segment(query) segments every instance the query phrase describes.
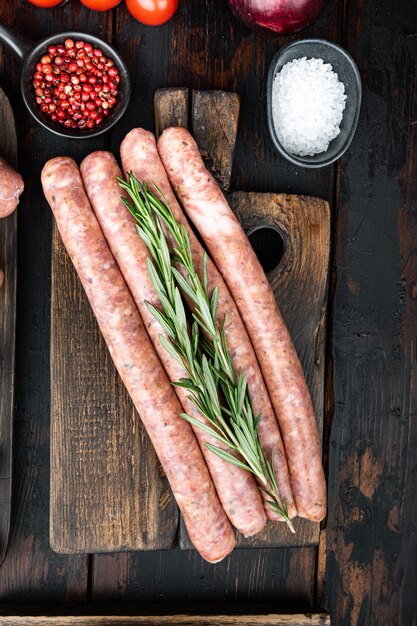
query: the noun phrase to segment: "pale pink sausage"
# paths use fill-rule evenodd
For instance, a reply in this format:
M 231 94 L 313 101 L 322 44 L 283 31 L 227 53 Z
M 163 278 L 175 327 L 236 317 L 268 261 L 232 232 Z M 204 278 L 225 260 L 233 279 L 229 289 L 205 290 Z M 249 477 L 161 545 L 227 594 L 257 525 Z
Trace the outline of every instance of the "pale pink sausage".
M 217 311 L 217 320 L 221 325 L 226 318 L 225 329 L 229 348 L 236 370 L 240 368 L 246 374 L 254 408 L 256 414 L 263 413 L 259 426 L 259 433 L 263 450 L 269 459 L 272 453 L 281 495 L 286 501 L 290 518 L 294 517 L 296 513 L 283 444 L 277 423 L 254 352 L 238 310 L 223 279 L 210 259 L 208 263 L 208 275 L 211 288 L 217 287 L 219 295 Z M 169 183 L 168 178 L 158 153 L 154 136 L 149 132 L 139 128 L 131 131 L 123 141 L 120 150 L 124 172 L 132 171 L 140 181 L 154 182 L 166 198 L 177 220 L 185 224 L 189 234 L 193 257 L 198 273 L 202 275 L 204 250 L 190 228 Z M 268 517 L 274 520 L 282 520 L 282 518 L 271 511 L 267 504 L 266 509 Z
M 24 186 L 23 180 L 20 174 L 13 169 L 4 159 L 0 157 L 0 218 L 4 218 L 11 214 L 17 207 L 21 193 L 23 192 Z
M 217 562 L 231 552 L 235 544 L 233 530 L 221 506 L 199 447 L 189 424 L 178 415 L 182 409 L 143 326 L 139 313 L 109 248 L 87 198 L 77 165 L 71 158 L 58 157 L 47 162 L 41 175 L 44 192 L 53 212 L 65 246 L 75 266 L 116 367 L 137 409 L 151 439 L 168 479 L 179 507 L 182 513 L 192 542 L 203 557 L 211 562 Z
M 171 381 L 177 381 L 183 377 L 187 377 L 187 373 L 175 359 L 168 354 L 159 341 L 159 335 L 165 333 L 144 303 L 148 301 L 158 309 L 160 306 L 147 270 L 146 260 L 150 255 L 145 245 L 137 234 L 135 221 L 121 200 L 121 195 L 127 196 L 121 189 L 116 179 L 122 175 L 120 170 L 112 154 L 108 152 L 94 152 L 85 158 L 80 167 L 81 174 L 88 197 L 106 239 L 134 299 L 153 345 Z M 227 515 L 234 526 L 245 536 L 252 536 L 261 530 L 265 524 L 266 520 L 260 493 L 253 476 L 244 470 L 228 463 L 216 456 L 205 447 L 206 442 L 225 448 L 219 441 L 195 427 L 194 431 L 210 471 L 220 500 Z M 202 421 L 207 422 L 188 397 L 190 392 L 176 386 L 175 390 L 185 412 Z
M 259 262 L 243 230 L 227 203 L 219 187 L 205 167 L 195 141 L 186 129 L 171 128 L 164 131 L 158 142 L 158 149 L 172 185 L 185 210 L 199 232 L 229 288 L 239 309 L 255 350 L 282 433 L 298 515 L 316 521 L 322 520 L 326 512 L 326 487 L 321 458 L 319 436 L 311 400 L 299 360 L 267 279 Z

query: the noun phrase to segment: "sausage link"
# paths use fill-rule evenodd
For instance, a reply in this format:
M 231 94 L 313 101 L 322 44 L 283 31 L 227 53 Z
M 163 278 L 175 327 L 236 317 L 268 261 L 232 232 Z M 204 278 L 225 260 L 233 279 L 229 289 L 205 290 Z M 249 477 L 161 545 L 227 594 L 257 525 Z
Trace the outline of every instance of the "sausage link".
M 235 544 L 233 530 L 221 506 L 199 447 L 189 424 L 179 417 L 181 407 L 143 326 L 139 313 L 102 233 L 86 195 L 77 165 L 71 158 L 58 157 L 47 162 L 41 176 L 44 193 L 52 209 L 65 246 L 80 278 L 116 367 L 144 424 L 154 446 L 183 516 L 192 542 L 203 557 L 211 562 L 217 562 L 230 553 Z
M 24 186 L 23 180 L 20 174 L 13 169 L 4 159 L 0 157 L 0 218 L 8 217 L 17 207 L 21 193 L 23 192 Z
M 80 167 L 82 177 L 88 197 L 111 250 L 132 294 L 152 343 L 171 381 L 176 381 L 187 376 L 185 369 L 172 357 L 168 354 L 159 341 L 159 335 L 166 335 L 145 304 L 146 300 L 159 309 L 159 302 L 148 273 L 146 262 L 149 252 L 136 231 L 135 221 L 121 200 L 122 191 L 116 179 L 122 175 L 120 170 L 112 154 L 108 152 L 94 152 L 85 158 Z M 265 524 L 266 520 L 260 493 L 253 476 L 244 470 L 228 463 L 216 456 L 206 448 L 205 443 L 210 443 L 232 452 L 217 440 L 196 427 L 194 431 L 208 466 L 220 500 L 227 515 L 234 526 L 245 536 L 252 536 L 261 530 Z M 208 423 L 190 400 L 188 390 L 176 386 L 175 389 L 184 411 L 200 421 Z
M 241 314 L 256 352 L 283 437 L 298 515 L 319 522 L 326 514 L 326 487 L 321 457 L 318 431 L 311 400 L 297 355 L 265 274 L 243 230 L 227 203 L 219 187 L 205 167 L 196 144 L 187 130 L 180 128 L 171 128 L 164 131 L 158 142 L 159 151 L 171 183 L 185 210 L 199 232 L 229 288 Z
M 254 408 L 256 414 L 262 414 L 258 429 L 262 447 L 267 457 L 273 459 L 281 495 L 287 504 L 289 516 L 293 518 L 296 513 L 282 438 L 254 352 L 242 320 L 228 288 L 212 261 L 208 259 L 207 271 L 210 286 L 218 289 L 217 322 L 222 325 L 225 319 L 225 331 L 229 348 L 236 371 L 240 368 L 247 376 L 248 384 Z M 193 258 L 198 274 L 202 276 L 204 250 L 194 234 L 173 192 L 157 150 L 155 138 L 150 132 L 138 128 L 131 131 L 123 141 L 120 150 L 124 172 L 132 171 L 140 181 L 154 182 L 165 197 L 177 221 L 184 223 L 188 231 Z M 271 511 L 269 505 L 265 504 L 267 515 L 270 519 L 282 521 L 282 517 Z

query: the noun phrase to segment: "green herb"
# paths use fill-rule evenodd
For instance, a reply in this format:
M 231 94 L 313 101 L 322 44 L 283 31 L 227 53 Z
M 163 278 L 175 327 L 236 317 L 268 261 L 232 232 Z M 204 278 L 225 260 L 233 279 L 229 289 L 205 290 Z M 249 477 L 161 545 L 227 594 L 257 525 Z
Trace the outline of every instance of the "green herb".
M 187 229 L 178 223 L 165 199 L 160 199 L 146 184 L 142 184 L 130 173 L 128 183 L 119 178 L 119 184 L 128 193 L 130 200 L 122 199 L 137 222 L 137 232 L 147 247 L 152 258 L 147 260 L 149 274 L 162 307 L 162 312 L 147 302 L 148 308 L 160 324 L 166 334 L 158 336 L 165 350 L 184 367 L 188 377 L 172 383 L 188 390 L 190 399 L 207 420 L 205 424 L 187 414 L 181 414 L 183 418 L 212 436 L 238 454 L 239 458 L 220 448 L 208 443 L 204 444 L 209 450 L 224 460 L 254 474 L 258 480 L 259 488 L 266 496 L 266 501 L 272 510 L 284 518 L 291 531 L 295 532 L 287 511 L 287 507 L 280 495 L 272 460 L 266 459 L 261 446 L 257 427 L 261 416 L 254 413 L 245 375 L 240 371 L 236 374 L 228 349 L 224 327 L 219 327 L 216 320 L 218 293 L 215 287 L 210 296 L 207 272 L 207 255 L 204 256 L 203 276 L 201 281 L 194 266 Z M 185 309 L 180 290 L 194 303 L 192 328 L 188 325 Z M 167 230 L 175 246 L 171 255 L 168 244 Z M 224 406 L 220 401 L 219 390 L 225 401 Z M 161 192 L 155 187 L 161 198 Z

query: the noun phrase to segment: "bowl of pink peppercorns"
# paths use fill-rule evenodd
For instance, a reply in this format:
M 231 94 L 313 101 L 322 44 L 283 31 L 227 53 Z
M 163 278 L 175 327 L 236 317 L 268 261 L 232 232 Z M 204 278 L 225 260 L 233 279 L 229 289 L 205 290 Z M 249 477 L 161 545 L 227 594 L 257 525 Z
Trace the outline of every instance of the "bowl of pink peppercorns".
M 23 55 L 23 66 L 21 84 L 23 99 L 33 117 L 44 127 L 57 134 L 74 138 L 88 138 L 105 132 L 117 122 L 126 110 L 130 97 L 130 83 L 128 71 L 123 60 L 114 48 L 99 38 L 79 32 L 70 32 L 51 36 L 38 43 Z

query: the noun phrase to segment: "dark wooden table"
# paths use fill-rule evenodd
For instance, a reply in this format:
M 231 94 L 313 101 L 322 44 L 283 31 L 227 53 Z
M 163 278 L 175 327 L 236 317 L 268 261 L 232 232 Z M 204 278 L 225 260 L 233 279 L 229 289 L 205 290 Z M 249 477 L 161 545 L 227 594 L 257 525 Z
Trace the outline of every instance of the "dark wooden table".
M 88 142 L 65 141 L 37 127 L 23 109 L 18 89 L 19 65 L 7 50 L 0 49 L 0 82 L 14 104 L 18 124 L 20 168 L 27 185 L 19 210 L 19 241 L 14 488 L 12 529 L 9 551 L 0 573 L 1 611 L 38 611 L 86 610 L 94 602 L 110 613 L 119 605 L 135 604 L 140 611 L 156 605 L 167 610 L 256 611 L 328 609 L 337 624 L 414 625 L 417 611 L 417 360 L 417 9 L 415 0 L 337 0 L 304 36 L 324 37 L 343 44 L 358 62 L 365 88 L 359 129 L 347 155 L 334 167 L 315 172 L 295 169 L 276 155 L 267 136 L 264 111 L 265 74 L 275 50 L 288 39 L 252 33 L 231 16 L 224 0 L 181 0 L 176 18 L 162 28 L 147 28 L 130 19 L 123 6 L 109 13 L 92 13 L 73 0 L 54 10 L 39 10 L 22 0 L 0 2 L 0 15 L 20 33 L 33 39 L 74 27 L 109 39 L 121 50 L 133 73 L 134 89 L 130 111 L 111 134 Z M 236 90 L 243 99 L 232 185 L 235 189 L 303 193 L 330 199 L 333 213 L 333 235 L 326 410 L 325 453 L 329 490 L 329 512 L 320 547 L 286 550 L 239 550 L 217 566 L 205 564 L 195 552 L 168 552 L 65 556 L 51 552 L 48 543 L 49 459 L 49 322 L 51 215 L 40 189 L 39 174 L 45 159 L 65 153 L 79 160 L 92 150 L 105 147 L 116 150 L 125 133 L 136 124 L 153 129 L 152 97 L 157 87 L 182 86 Z

